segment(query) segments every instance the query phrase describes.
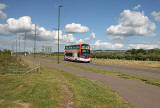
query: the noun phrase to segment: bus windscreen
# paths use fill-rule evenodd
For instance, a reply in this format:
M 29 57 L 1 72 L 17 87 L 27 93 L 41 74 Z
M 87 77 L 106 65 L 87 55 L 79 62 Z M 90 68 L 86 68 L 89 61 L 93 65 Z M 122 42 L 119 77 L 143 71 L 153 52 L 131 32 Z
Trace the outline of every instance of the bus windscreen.
M 81 52 L 82 59 L 83 58 L 89 58 L 90 54 L 90 50 L 86 49 L 82 49 Z

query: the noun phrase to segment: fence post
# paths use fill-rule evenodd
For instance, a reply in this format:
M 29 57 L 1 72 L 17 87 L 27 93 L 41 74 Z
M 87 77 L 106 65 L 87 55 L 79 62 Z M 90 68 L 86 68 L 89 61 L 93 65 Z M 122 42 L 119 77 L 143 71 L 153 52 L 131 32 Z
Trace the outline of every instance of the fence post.
M 38 73 L 40 73 L 40 63 L 39 61 L 38 68 Z

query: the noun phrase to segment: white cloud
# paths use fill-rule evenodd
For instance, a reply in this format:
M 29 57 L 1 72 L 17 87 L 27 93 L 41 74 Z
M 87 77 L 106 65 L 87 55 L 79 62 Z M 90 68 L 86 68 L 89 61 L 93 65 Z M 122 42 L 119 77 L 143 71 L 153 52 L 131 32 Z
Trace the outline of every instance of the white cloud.
M 108 39 L 113 41 L 122 42 L 124 41 L 124 37 L 122 36 L 109 36 Z
M 29 16 L 22 16 L 24 17 L 20 17 L 19 19 L 11 18 L 10 17 L 7 21 L 7 24 L 0 24 L 0 36 L 7 36 L 11 35 L 10 36 L 18 34 L 24 36 L 24 32 L 27 32 L 28 39 L 32 39 L 30 40 L 34 39 L 35 29 L 35 24 L 32 24 L 31 19 Z M 57 39 L 58 37 L 58 31 L 53 30 L 53 31 L 46 30 L 44 27 L 41 27 L 37 26 L 37 39 L 40 40 L 48 40 Z M 60 39 L 62 39 L 62 32 L 60 29 L 59 34 Z
M 94 32 L 91 32 L 91 36 L 94 40 L 96 37 L 96 36 Z
M 84 39 L 80 39 L 76 42 L 79 43 L 83 43 L 84 41 Z
M 28 16 L 24 16 L 22 17 L 18 18 L 20 19 L 10 18 L 7 20 L 8 26 L 9 31 L 15 33 L 19 33 L 31 31 L 33 24 L 32 26 L 31 18 Z
M 6 39 L 2 39 L 4 38 L 0 39 L 0 50 L 5 49 L 11 49 L 11 46 L 13 46 L 13 38 L 12 40 Z
M 141 7 L 141 5 L 137 5 L 132 9 L 137 10 Z
M 63 40 L 68 43 L 76 42 L 76 38 L 71 34 L 68 34 L 63 36 Z
M 44 29 L 46 28 L 40 27 L 38 25 L 37 29 L 37 33 L 38 37 L 42 40 L 50 41 L 57 40 L 58 38 L 58 31 L 56 30 L 51 31 L 49 30 Z M 60 29 L 59 34 L 59 39 L 61 39 L 62 39 L 62 35 L 63 37 L 62 32 Z M 32 32 L 32 34 L 33 34 L 33 33 Z
M 14 38 L 9 39 L 1 38 L 0 39 L 0 50 L 3 49 L 8 49 L 16 51 L 16 37 Z M 45 41 L 40 40 L 42 41 L 37 41 L 36 47 L 36 51 L 39 51 L 37 52 L 41 51 L 42 47 L 45 46 L 50 46 L 52 47 L 52 51 L 55 52 L 57 52 L 57 40 Z M 62 51 L 63 53 L 64 49 L 64 45 L 69 44 L 76 44 L 77 42 L 76 38 L 71 34 L 66 34 L 68 35 L 63 35 L 63 39 L 60 40 L 60 51 Z M 26 51 L 31 52 L 33 52 L 34 42 L 33 40 L 26 40 Z M 24 42 L 23 37 L 20 36 L 20 50 L 19 49 L 19 37 L 17 37 L 18 41 L 17 42 L 17 49 L 18 53 L 19 51 L 24 51 Z
M 31 32 L 32 29 L 34 29 L 34 25 L 32 24 L 31 19 L 29 16 L 23 16 L 25 17 L 21 17 L 18 19 L 10 18 L 7 20 L 7 24 L 0 24 L 0 37 L 2 35 L 6 36 L 5 35 L 9 36 L 10 35 L 15 35 L 16 33 Z
M 64 31 L 67 33 L 84 33 L 89 32 L 89 28 L 85 26 L 83 26 L 80 24 L 73 23 L 71 24 L 67 24 L 65 27 Z
M 92 38 L 88 37 L 85 37 L 87 38 L 77 40 L 75 41 L 77 44 L 82 43 L 88 43 L 88 41 Z
M 129 44 L 128 49 L 149 49 L 160 48 L 160 44 L 154 43 L 155 44 L 151 43 L 149 44 Z
M 8 24 L 0 24 L 0 36 L 8 36 L 13 34 L 8 30 Z
M 89 41 L 90 39 L 91 38 L 88 37 L 84 38 L 84 41 Z
M 123 48 L 125 46 L 123 44 L 117 43 L 113 44 L 108 42 L 102 42 L 99 40 L 98 39 L 95 43 L 96 50 L 97 49 L 104 49 L 102 50 L 106 49 L 110 49 L 114 50 Z
M 22 42 L 24 38 L 24 34 L 26 31 L 26 39 L 28 44 L 32 44 L 30 45 L 28 45 L 28 49 L 31 51 L 33 50 L 32 46 L 33 45 L 33 41 L 35 37 L 35 24 L 32 23 L 31 19 L 32 18 L 28 16 L 24 16 L 17 19 L 13 18 L 10 18 L 8 19 L 6 24 L 0 24 L 0 36 L 16 36 L 16 35 L 20 36 L 22 40 L 20 41 Z M 45 28 L 38 25 L 37 26 L 36 32 L 37 36 L 36 41 L 37 39 L 37 45 L 44 43 L 43 45 L 47 45 L 45 44 L 48 43 L 47 46 L 53 46 L 52 44 L 56 44 L 54 46 L 57 45 L 58 33 L 58 31 L 56 30 L 46 30 Z M 59 31 L 59 36 L 61 47 L 62 50 L 64 46 L 64 44 L 72 44 L 85 42 L 85 43 L 91 39 L 90 37 L 85 37 L 87 38 L 77 40 L 73 34 L 63 34 L 62 30 Z M 2 44 L 7 42 L 5 40 L 4 43 L 1 39 L 1 43 L 0 45 L 4 45 Z M 11 46 L 7 46 L 3 48 L 6 48 Z M 38 46 L 38 48 L 40 47 L 42 46 Z
M 11 39 L 6 39 L 4 38 L 0 39 L 0 50 L 5 49 L 14 50 L 12 51 L 16 52 L 16 37 Z M 43 45 L 48 46 L 53 46 L 54 43 L 52 42 L 48 43 L 45 41 L 37 41 L 36 47 L 36 51 L 39 51 L 37 52 L 41 51 L 41 49 Z M 34 45 L 34 41 L 30 40 L 26 40 L 26 51 L 31 52 L 33 52 Z M 24 39 L 23 41 L 21 36 L 20 41 L 19 40 L 17 37 L 18 40 L 17 41 L 17 51 L 19 52 L 23 52 L 24 50 Z M 20 48 L 19 45 L 19 41 L 20 43 Z
M 5 4 L 1 4 L 0 2 L 0 10 L 2 10 L 6 8 L 6 5 Z
M 151 22 L 147 16 L 145 16 L 143 12 L 140 12 L 128 10 L 124 10 L 120 15 L 121 16 L 119 20 L 119 24 L 117 25 L 112 25 L 108 28 L 106 30 L 107 34 L 111 36 L 156 36 L 156 33 L 155 35 L 154 31 L 156 27 L 155 23 Z
M 7 21 L 7 24 L 0 24 L 0 36 L 13 36 L 18 35 L 22 37 L 23 39 L 24 37 L 24 32 L 26 32 L 27 38 L 26 36 L 27 40 L 32 40 L 30 41 L 34 40 L 35 34 L 35 24 L 33 24 L 30 17 L 28 16 L 24 16 L 22 17 L 21 17 L 17 19 L 13 18 L 9 18 Z M 41 27 L 37 25 L 36 30 L 37 37 L 37 41 L 41 41 L 42 43 L 42 41 L 55 42 L 57 43 L 58 35 L 58 31 L 56 30 L 47 30 L 43 27 Z M 78 42 L 74 36 L 72 35 L 74 34 L 69 34 L 63 35 L 62 30 L 60 30 L 59 33 L 59 37 L 61 44 L 74 43 Z M 87 38 L 85 39 L 83 39 L 83 41 L 87 40 Z
M 156 21 L 160 22 L 160 12 L 153 11 L 151 14 L 153 16 Z

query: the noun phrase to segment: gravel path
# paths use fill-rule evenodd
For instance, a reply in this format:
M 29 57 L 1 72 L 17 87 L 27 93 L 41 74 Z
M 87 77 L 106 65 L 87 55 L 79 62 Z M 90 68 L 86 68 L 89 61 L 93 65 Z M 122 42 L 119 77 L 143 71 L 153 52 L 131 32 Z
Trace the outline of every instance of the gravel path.
M 146 84 L 142 82 L 134 80 L 129 79 L 125 79 L 114 76 L 101 74 L 100 73 L 96 73 L 79 69 L 73 67 L 65 66 L 62 64 L 51 63 L 46 61 L 43 61 L 43 59 L 40 59 L 41 63 L 41 64 L 53 67 L 54 68 L 58 69 L 71 73 L 78 75 L 84 76 L 85 77 L 91 80 L 93 80 L 97 81 L 114 90 L 115 91 L 122 97 L 134 108 L 159 108 L 160 106 L 160 87 L 155 86 Z

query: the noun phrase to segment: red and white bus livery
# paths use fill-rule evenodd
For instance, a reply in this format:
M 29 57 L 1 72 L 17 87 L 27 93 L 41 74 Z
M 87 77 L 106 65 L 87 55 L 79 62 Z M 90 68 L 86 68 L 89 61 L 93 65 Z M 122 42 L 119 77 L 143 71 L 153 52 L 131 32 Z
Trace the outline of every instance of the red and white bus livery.
M 90 62 L 90 58 L 91 60 L 90 55 L 90 48 L 89 44 L 87 44 L 83 43 L 83 44 L 70 45 L 66 45 L 64 51 L 64 60 L 76 61 L 89 62 Z

